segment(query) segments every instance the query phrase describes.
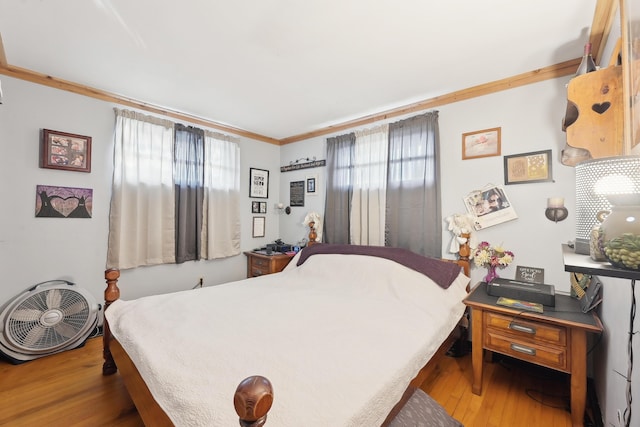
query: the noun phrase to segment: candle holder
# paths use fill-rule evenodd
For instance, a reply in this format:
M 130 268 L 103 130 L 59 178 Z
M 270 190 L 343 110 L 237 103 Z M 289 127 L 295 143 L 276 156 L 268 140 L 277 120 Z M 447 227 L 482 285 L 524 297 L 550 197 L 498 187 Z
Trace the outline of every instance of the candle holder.
M 563 207 L 546 207 L 545 214 L 546 218 L 557 223 L 557 222 L 565 220 L 568 216 L 568 212 L 567 208 L 562 206 Z

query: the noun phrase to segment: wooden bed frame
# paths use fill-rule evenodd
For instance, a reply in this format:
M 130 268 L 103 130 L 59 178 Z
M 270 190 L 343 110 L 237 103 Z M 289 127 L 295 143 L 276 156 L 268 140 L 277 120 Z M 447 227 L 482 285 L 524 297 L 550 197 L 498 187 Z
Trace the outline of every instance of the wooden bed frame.
M 156 402 L 136 367 L 120 344 L 111 334 L 108 323 L 105 316 L 103 331 L 103 375 L 112 375 L 119 369 L 126 387 L 145 425 L 162 427 L 174 425 L 168 416 Z M 252 376 L 241 381 L 234 395 L 234 403 L 235 409 L 239 416 L 239 422 L 242 427 L 261 427 L 266 423 L 267 414 L 273 401 L 273 389 L 268 379 L 258 376 Z M 431 359 L 412 381 L 400 401 L 392 410 L 383 424 L 384 427 L 398 414 L 415 389 L 419 387 L 436 367 L 439 361 L 454 344 L 457 340 L 467 337 L 462 332 L 462 327 L 457 327 L 442 344 Z M 110 305 L 120 297 L 120 291 L 117 283 L 120 276 L 120 271 L 116 269 L 105 270 L 105 278 L 107 285 L 104 294 L 106 311 Z M 469 246 L 466 242 L 460 249 L 458 260 L 443 259 L 444 261 L 457 263 L 470 278 Z

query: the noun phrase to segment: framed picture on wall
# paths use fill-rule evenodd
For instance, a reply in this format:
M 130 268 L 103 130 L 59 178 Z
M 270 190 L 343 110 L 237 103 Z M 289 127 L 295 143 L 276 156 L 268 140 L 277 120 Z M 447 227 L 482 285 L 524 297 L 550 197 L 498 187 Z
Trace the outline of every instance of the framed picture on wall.
M 307 176 L 305 182 L 306 182 L 305 191 L 306 195 L 310 196 L 314 196 L 317 195 L 318 178 L 317 175 L 310 175 L 312 176 Z
M 87 172 L 91 172 L 91 137 L 46 129 L 43 128 L 41 138 L 40 163 L 40 168 L 58 169 L 70 171 Z
M 66 187 L 42 185 L 37 185 L 36 190 L 36 196 L 35 217 L 42 218 L 92 218 L 93 189 L 87 188 Z
M 269 171 L 255 168 L 250 168 L 250 186 L 249 197 L 254 198 L 268 198 L 269 180 Z
M 465 133 L 462 136 L 462 160 L 484 157 L 497 156 L 501 155 L 501 127 L 493 128 Z
M 531 183 L 546 182 L 553 181 L 552 174 L 551 154 L 552 150 L 539 151 L 507 156 L 504 156 L 504 175 L 505 185 Z
M 259 237 L 264 237 L 265 235 L 265 229 L 266 217 L 258 216 L 260 217 L 253 217 L 252 236 L 252 237 L 256 238 Z

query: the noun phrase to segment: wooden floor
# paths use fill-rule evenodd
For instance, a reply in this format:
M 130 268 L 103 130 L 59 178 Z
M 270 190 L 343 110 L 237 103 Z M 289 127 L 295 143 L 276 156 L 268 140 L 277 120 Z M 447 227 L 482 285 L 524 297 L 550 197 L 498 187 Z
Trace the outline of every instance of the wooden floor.
M 84 347 L 15 366 L 0 359 L 0 426 L 92 426 L 143 426 L 118 374 L 106 377 L 101 375 L 102 357 L 100 338 L 92 338 Z M 491 363 L 485 369 L 484 391 L 481 397 L 471 394 L 471 357 L 469 355 L 459 358 L 446 358 L 421 387 L 447 409 L 449 413 L 468 427 L 491 426 L 570 426 L 570 414 L 565 408 L 568 404 L 568 379 L 563 375 L 511 361 Z M 560 395 L 565 397 L 553 398 L 549 395 Z
M 461 358 L 446 357 L 431 376 L 420 386 L 446 409 L 448 413 L 467 427 L 512 426 L 571 427 L 569 379 L 569 375 L 498 355 L 494 355 L 494 363 L 485 363 L 482 396 L 474 395 L 471 390 L 472 376 L 471 353 Z

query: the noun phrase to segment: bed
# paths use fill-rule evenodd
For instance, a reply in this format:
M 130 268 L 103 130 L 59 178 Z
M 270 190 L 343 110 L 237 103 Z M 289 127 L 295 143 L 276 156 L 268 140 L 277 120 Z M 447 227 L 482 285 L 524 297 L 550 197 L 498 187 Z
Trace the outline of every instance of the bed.
M 300 251 L 282 272 L 215 286 L 125 301 L 119 299 L 118 270 L 106 270 L 104 349 L 103 373 L 107 375 L 119 371 L 145 425 L 224 426 L 238 425 L 261 426 L 268 417 L 271 426 L 374 426 L 391 424 L 407 402 L 420 401 L 421 396 L 413 392 L 425 379 L 434 358 L 450 348 L 465 308 L 462 300 L 468 290 L 468 259 L 447 262 L 418 256 L 402 249 L 347 245 L 316 244 Z

